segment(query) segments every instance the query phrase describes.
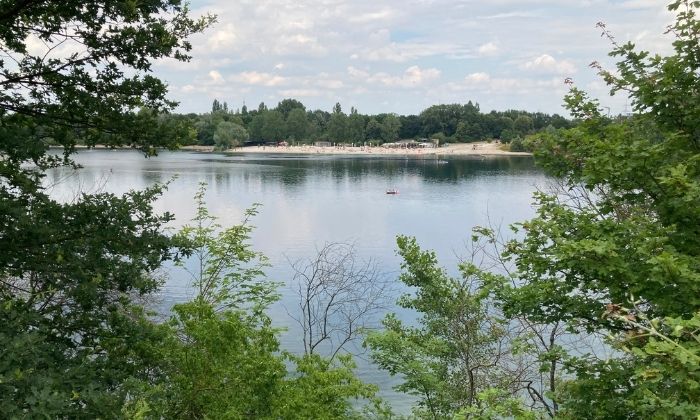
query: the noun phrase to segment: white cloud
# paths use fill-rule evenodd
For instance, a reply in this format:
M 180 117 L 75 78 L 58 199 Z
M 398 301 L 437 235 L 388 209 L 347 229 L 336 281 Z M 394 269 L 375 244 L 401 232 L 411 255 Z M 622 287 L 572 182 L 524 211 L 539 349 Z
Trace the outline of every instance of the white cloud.
M 272 49 L 268 51 L 281 56 L 290 55 L 298 55 L 298 54 L 319 56 L 323 55 L 327 52 L 327 48 L 321 44 L 317 38 L 313 36 L 301 33 L 292 34 L 286 35 L 277 40 Z
M 80 54 L 86 51 L 85 45 L 76 42 L 69 38 L 56 39 L 55 42 L 43 40 L 34 35 L 29 35 L 25 40 L 25 44 L 27 48 L 27 52 L 32 55 L 40 57 L 59 59 L 65 59 L 70 57 L 75 54 Z M 68 35 L 72 35 L 74 31 L 70 30 Z
M 635 42 L 638 42 L 642 40 L 649 35 L 649 31 L 645 30 L 643 30 L 634 37 Z
M 411 61 L 422 57 L 441 56 L 450 56 L 463 54 L 467 51 L 466 47 L 462 47 L 448 42 L 442 43 L 427 43 L 423 42 L 401 43 L 392 42 L 383 46 L 367 50 L 358 54 L 359 58 L 369 61 L 381 61 L 402 62 Z
M 515 18 L 532 18 L 537 16 L 535 13 L 531 12 L 516 11 L 514 12 L 500 13 L 489 15 L 484 16 L 480 16 L 479 19 L 486 20 L 514 19 Z
M 484 85 L 489 83 L 491 79 L 490 74 L 483 72 L 474 73 L 470 74 L 465 77 L 465 82 L 469 85 Z
M 389 20 L 394 17 L 396 13 L 392 9 L 384 8 L 376 11 L 364 13 L 357 15 L 350 16 L 348 19 L 350 22 L 359 23 L 364 23 L 378 21 L 384 21 Z
M 410 66 L 405 72 L 404 76 L 402 80 L 410 85 L 422 84 L 422 83 L 439 78 L 441 73 L 438 69 L 434 68 L 422 69 L 417 66 Z
M 208 37 L 207 44 L 208 48 L 216 51 L 230 48 L 234 46 L 237 38 L 233 24 L 229 23 L 221 27 Z
M 282 90 L 278 92 L 282 97 L 292 98 L 299 97 L 316 97 L 323 96 L 325 93 L 317 89 L 289 89 L 285 90 Z
M 525 63 L 520 67 L 524 69 L 542 73 L 555 74 L 564 74 L 568 75 L 576 73 L 576 67 L 570 60 L 557 60 L 553 57 L 547 54 L 543 54 Z
M 598 59 L 607 68 L 614 68 L 614 60 L 606 57 L 611 45 L 600 38 L 594 23 L 604 21 L 620 42 L 637 41 L 641 48 L 668 53 L 668 38 L 661 35 L 672 18 L 659 0 L 570 0 L 496 0 L 489 2 L 454 0 L 300 0 L 232 1 L 226 0 L 198 0 L 195 4 L 207 3 L 198 13 L 206 11 L 218 15 L 218 24 L 193 38 L 192 63 L 159 61 L 153 70 L 172 86 L 175 98 L 183 101 L 181 110 L 198 112 L 207 109 L 214 94 L 232 104 L 245 93 L 247 102 L 269 101 L 283 91 L 285 95 L 309 98 L 305 103 L 309 108 L 328 109 L 337 101 L 352 97 L 354 104 L 365 112 L 417 112 L 433 103 L 470 99 L 502 109 L 523 106 L 560 113 L 562 79 L 573 74 L 582 87 L 598 76 L 581 65 Z M 384 109 L 381 104 L 386 100 L 394 108 Z
M 478 54 L 482 56 L 491 56 L 495 55 L 499 52 L 499 48 L 498 45 L 493 42 L 489 42 L 480 46 L 477 50 Z
M 660 2 L 657 0 L 629 0 L 621 3 L 618 7 L 625 9 L 655 9 L 657 10 L 663 8 L 665 9 L 665 2 Z
M 369 73 L 368 72 L 364 70 L 358 69 L 352 66 L 347 67 L 347 72 L 351 77 L 358 78 L 365 78 L 369 77 Z
M 405 88 L 414 87 L 419 87 L 424 85 L 439 78 L 442 72 L 435 68 L 429 68 L 423 69 L 415 65 L 406 69 L 403 74 L 394 75 L 384 72 L 379 72 L 372 74 L 363 70 L 357 69 L 353 67 L 348 67 L 348 74 L 358 81 L 370 84 L 375 84 L 390 87 L 401 87 Z
M 223 83 L 224 79 L 220 72 L 216 70 L 211 70 L 208 74 L 210 81 L 214 83 L 215 84 Z
M 544 79 L 501 77 L 493 77 L 488 73 L 484 72 L 470 73 L 465 77 L 463 83 L 454 83 L 450 84 L 450 88 L 456 90 L 461 90 L 478 91 L 490 93 L 501 93 L 522 94 L 536 92 L 543 89 L 550 91 L 561 91 L 562 93 L 565 86 L 563 79 L 558 78 Z
M 284 77 L 268 73 L 252 71 L 245 72 L 242 72 L 231 76 L 229 80 L 248 85 L 254 85 L 270 87 L 277 86 L 284 84 L 286 80 Z
M 343 81 L 339 80 L 325 79 L 327 80 L 319 80 L 315 83 L 320 87 L 326 89 L 340 89 L 344 87 L 345 85 Z

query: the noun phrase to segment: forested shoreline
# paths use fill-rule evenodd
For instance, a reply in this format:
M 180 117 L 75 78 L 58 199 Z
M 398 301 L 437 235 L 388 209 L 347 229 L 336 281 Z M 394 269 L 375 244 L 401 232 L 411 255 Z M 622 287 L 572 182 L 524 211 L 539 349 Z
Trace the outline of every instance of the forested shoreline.
M 345 115 L 338 104 L 332 113 L 309 112 L 294 100 L 282 101 L 275 109 L 233 112 L 217 100 L 211 113 L 184 117 L 171 114 L 176 104 L 167 99 L 167 85 L 151 75 L 151 62 L 162 58 L 189 61 L 190 38 L 216 23 L 215 16 L 191 17 L 188 7 L 176 0 L 65 2 L 20 1 L 0 3 L 0 45 L 10 59 L 0 61 L 0 411 L 6 418 L 270 418 L 402 418 L 377 396 L 377 385 L 364 383 L 355 375 L 353 354 L 344 347 L 352 340 L 363 344 L 374 364 L 402 380 L 396 389 L 416 398 L 409 418 L 443 419 L 546 418 L 697 418 L 700 414 L 700 48 L 700 1 L 670 1 L 672 47 L 666 57 L 638 50 L 633 43 L 620 43 L 602 22 L 597 25 L 617 62 L 614 70 L 592 64 L 612 92 L 630 97 L 634 115 L 616 120 L 604 114 L 600 102 L 572 83 L 563 101 L 577 124 L 552 116 L 518 113 L 480 113 L 478 105 L 437 105 L 414 117 Z M 230 147 L 227 141 L 297 139 L 343 141 L 441 135 L 448 141 L 529 135 L 523 140 L 554 185 L 533 195 L 535 217 L 510 226 L 510 236 L 493 226 L 476 227 L 468 239 L 473 254 L 458 265 L 458 276 L 449 276 L 432 251 L 421 248 L 419 238 L 397 236 L 400 273 L 396 280 L 411 290 L 397 299 L 396 306 L 416 314 L 415 322 L 406 323 L 386 307 L 384 287 L 370 264 L 355 261 L 352 247 L 336 243 L 294 264 L 300 305 L 291 316 L 302 326 L 303 353 L 293 354 L 283 348 L 267 309 L 278 300 L 278 285 L 264 276 L 269 261 L 248 244 L 258 207 L 249 208 L 240 223 L 223 227 L 208 211 L 203 184 L 194 198 L 197 208 L 194 218 L 176 233 L 166 228 L 176 215 L 154 211 L 154 204 L 168 186 L 159 184 L 121 195 L 84 192 L 69 202 L 56 201 L 44 183 L 48 172 L 61 166 L 80 170 L 71 158 L 78 143 L 134 147 L 155 160 L 158 150 L 204 141 Z M 162 265 L 182 266 L 186 260 L 198 262 L 191 273 L 192 300 L 172 306 L 166 319 L 156 316 L 148 300 L 163 290 Z M 50 58 L 55 43 L 78 42 L 81 52 Z M 366 328 L 364 315 L 384 313 L 380 328 Z M 27 46 L 34 36 L 50 51 L 38 54 Z M 612 351 L 602 354 L 586 344 L 589 337 Z M 64 148 L 61 156 L 48 151 L 56 143 Z
M 165 125 L 191 127 L 184 145 L 214 146 L 222 150 L 247 144 L 261 144 L 285 141 L 291 144 L 311 144 L 320 141 L 324 142 L 360 145 L 365 144 L 379 144 L 410 139 L 437 140 L 440 144 L 498 140 L 508 144 L 514 140 L 522 141 L 526 136 L 547 129 L 571 128 L 576 123 L 559 115 L 515 110 L 482 112 L 478 103 L 433 105 L 417 115 L 400 115 L 389 113 L 373 115 L 362 114 L 352 107 L 349 113 L 344 112 L 338 102 L 330 112 L 321 110 L 308 110 L 302 102 L 294 99 L 283 99 L 273 109 L 261 102 L 256 109 L 249 110 L 245 105 L 239 109 L 230 109 L 227 102 L 214 101 L 210 112 L 199 114 L 172 114 L 160 116 Z

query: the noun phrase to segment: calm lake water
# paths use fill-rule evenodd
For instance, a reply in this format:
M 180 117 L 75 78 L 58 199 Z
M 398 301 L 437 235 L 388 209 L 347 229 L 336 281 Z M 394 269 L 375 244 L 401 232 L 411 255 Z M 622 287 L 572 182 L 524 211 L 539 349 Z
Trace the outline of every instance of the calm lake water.
M 281 336 L 282 348 L 299 352 L 303 350 L 298 327 L 288 314 L 296 309 L 296 297 L 291 280 L 293 273 L 287 261 L 315 255 L 316 249 L 328 242 L 355 242 L 360 256 L 377 260 L 384 276 L 391 279 L 398 277 L 400 260 L 395 253 L 395 237 L 400 234 L 415 236 L 424 248 L 435 250 L 443 266 L 454 275 L 461 256 L 466 255 L 466 244 L 473 226 L 492 224 L 506 226 L 533 216 L 532 192 L 546 184 L 546 179 L 529 157 L 444 157 L 440 160 L 397 157 L 315 156 L 294 156 L 247 154 L 209 154 L 186 152 L 162 152 L 158 157 L 146 159 L 141 153 L 134 151 L 91 150 L 78 153 L 75 159 L 84 167 L 77 171 L 58 169 L 51 172 L 46 181 L 55 197 L 69 201 L 80 191 L 90 192 L 105 191 L 120 193 L 172 180 L 168 190 L 155 206 L 157 210 L 170 212 L 176 215 L 175 228 L 189 222 L 195 211 L 193 197 L 201 181 L 208 184 L 206 200 L 211 212 L 224 225 L 239 223 L 245 209 L 258 202 L 262 205 L 252 223 L 256 228 L 252 236 L 253 248 L 266 254 L 272 266 L 267 272 L 268 278 L 285 284 L 280 291 L 283 299 L 270 310 L 275 324 L 288 330 Z M 411 399 L 391 392 L 391 386 L 397 381 L 363 360 L 359 360 L 358 373 L 365 381 L 380 384 L 381 395 L 387 398 L 398 411 L 405 411 Z M 162 307 L 165 311 L 174 303 L 188 300 L 193 294 L 186 274 L 174 267 L 166 267 L 167 281 L 162 293 Z M 395 188 L 401 192 L 397 195 L 387 195 L 385 190 Z

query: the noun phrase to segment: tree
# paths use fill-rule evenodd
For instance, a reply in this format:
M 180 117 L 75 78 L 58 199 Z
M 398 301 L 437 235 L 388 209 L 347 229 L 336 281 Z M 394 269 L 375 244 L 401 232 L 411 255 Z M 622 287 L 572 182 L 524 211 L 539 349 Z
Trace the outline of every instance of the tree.
M 330 118 L 327 129 L 327 134 L 329 139 L 335 142 L 347 142 L 348 138 L 348 129 L 347 125 L 348 121 L 348 117 L 341 111 L 339 104 L 336 104 L 334 111 Z M 334 112 L 336 108 L 339 112 Z
M 190 48 L 187 37 L 206 28 L 214 19 L 208 16 L 193 21 L 185 7 L 174 1 L 127 3 L 112 1 L 85 2 L 68 0 L 63 2 L 9 1 L 0 6 L 0 46 L 6 59 L 0 61 L 0 213 L 0 319 L 2 326 L 0 404 L 3 414 L 10 417 L 40 416 L 54 418 L 93 417 L 107 418 L 117 415 L 130 392 L 131 381 L 146 378 L 151 349 L 139 343 L 157 333 L 131 299 L 150 293 L 159 286 L 151 274 L 166 259 L 172 258 L 172 244 L 161 228 L 172 216 L 155 214 L 151 205 L 163 189 L 159 187 L 118 197 L 110 194 L 83 194 L 74 203 L 59 203 L 49 198 L 41 183 L 46 168 L 70 163 L 69 158 L 78 139 L 88 144 L 131 145 L 152 154 L 155 147 L 175 147 L 182 139 L 159 132 L 163 127 L 158 117 L 175 105 L 166 99 L 166 85 L 149 74 L 152 60 L 170 57 L 186 62 Z M 63 157 L 46 153 L 50 143 L 64 146 Z M 38 53 L 28 47 L 32 40 L 47 47 Z M 56 46 L 70 46 L 74 53 L 60 55 Z
M 256 206 L 246 212 L 241 224 L 223 228 L 209 212 L 204 202 L 205 188 L 203 184 L 195 197 L 197 210 L 191 224 L 183 227 L 175 237 L 176 243 L 190 255 L 191 261 L 180 264 L 190 275 L 196 294 L 192 301 L 175 305 L 170 322 L 166 326 L 166 336 L 160 344 L 161 353 L 156 366 L 163 374 L 159 381 L 151 381 L 131 397 L 149 414 L 155 418 L 360 418 L 352 399 L 374 400 L 374 407 L 381 407 L 374 397 L 377 387 L 362 383 L 353 372 L 354 364 L 349 356 L 340 356 L 333 361 L 318 355 L 295 356 L 280 352 L 278 330 L 272 326 L 265 309 L 277 299 L 276 284 L 264 278 L 263 271 L 267 264 L 265 257 L 251 249 L 248 243 L 252 229 L 248 220 L 256 214 Z M 286 366 L 295 367 L 295 371 L 287 373 Z
M 276 386 L 286 372 L 281 359 L 275 355 L 279 348 L 276 332 L 264 310 L 277 298 L 275 284 L 261 276 L 267 264 L 264 256 L 252 250 L 247 242 L 252 229 L 248 220 L 256 214 L 256 207 L 247 210 L 242 223 L 224 229 L 209 212 L 204 201 L 205 185 L 202 184 L 195 197 L 197 209 L 191 225 L 186 225 L 175 235 L 175 242 L 189 254 L 194 263 L 179 262 L 190 275 L 196 294 L 194 300 L 173 306 L 173 315 L 169 323 L 170 337 L 161 362 L 166 368 L 165 386 L 157 384 L 168 390 L 164 401 L 149 401 L 157 415 L 172 418 L 196 418 L 229 416 L 234 413 L 261 416 L 269 415 L 270 401 L 277 397 Z
M 258 113 L 251 118 L 251 122 L 248 126 L 249 135 L 252 140 L 256 141 L 260 141 L 263 139 L 263 135 L 264 119 L 263 115 Z
M 214 141 L 217 149 L 222 150 L 226 150 L 240 145 L 248 139 L 248 132 L 241 125 L 230 122 L 222 122 L 219 123 L 213 136 Z
M 420 250 L 415 239 L 401 236 L 397 240 L 400 255 L 403 259 L 400 279 L 405 285 L 415 289 L 415 293 L 402 296 L 397 303 L 400 307 L 417 311 L 420 317 L 416 326 L 408 326 L 393 313 L 383 319 L 384 331 L 370 333 L 365 343 L 372 349 L 371 356 L 378 365 L 393 375 L 401 375 L 403 382 L 397 389 L 421 397 L 414 411 L 419 417 L 450 418 L 463 411 L 482 406 L 487 402 L 482 395 L 498 396 L 488 403 L 494 405 L 510 401 L 527 379 L 527 373 L 518 369 L 520 363 L 510 347 L 514 341 L 508 322 L 499 318 L 496 311 L 489 304 L 479 282 L 480 271 L 474 265 L 466 263 L 460 266 L 461 279 L 451 278 L 439 267 L 434 253 Z
M 327 112 L 319 110 L 312 111 L 307 112 L 307 117 L 309 121 L 309 137 L 315 140 L 323 138 L 327 139 L 326 135 L 326 131 L 330 120 L 331 114 Z
M 285 122 L 281 113 L 277 111 L 266 111 L 261 114 L 262 122 L 261 139 L 267 141 L 278 141 L 282 139 L 285 131 Z
M 225 101 L 223 104 L 216 99 L 215 99 L 212 104 L 212 108 L 211 113 L 214 114 L 219 113 L 226 114 L 229 112 L 228 105 Z
M 417 115 L 412 115 L 404 116 L 400 116 L 401 127 L 399 137 L 404 139 L 417 138 L 422 134 L 422 128 L 421 124 L 420 119 Z
M 454 136 L 457 141 L 466 142 L 469 138 L 469 129 L 466 123 L 462 122 L 459 122 L 456 129 L 455 136 Z
M 6 146 L 4 152 L 31 158 L 43 156 L 42 138 L 50 137 L 58 143 L 70 147 L 75 139 L 70 134 L 77 129 L 89 142 L 97 139 L 114 144 L 128 143 L 144 147 L 157 145 L 144 143 L 138 139 L 143 135 L 128 123 L 133 114 L 128 111 L 144 106 L 158 111 L 170 109 L 173 103 L 165 100 L 166 89 L 164 84 L 150 75 L 150 60 L 166 57 L 187 61 L 190 45 L 186 37 L 205 28 L 214 18 L 206 17 L 196 21 L 189 18 L 187 8 L 169 1 L 160 1 L 123 7 L 118 2 L 102 1 L 88 7 L 78 0 L 59 3 L 22 2 L 4 6 L 0 13 L 0 42 L 6 54 L 12 55 L 14 59 L 1 62 L 2 70 L 0 104 L 4 130 L 19 129 L 12 135 L 17 138 L 12 148 Z M 47 43 L 45 50 L 35 55 L 26 47 L 31 40 Z M 51 48 L 61 44 L 75 47 L 78 52 L 61 56 Z M 41 134 L 17 128 L 39 126 L 47 131 Z M 125 76 L 125 69 L 132 69 L 136 76 Z
M 354 245 L 343 243 L 330 243 L 323 246 L 312 259 L 300 260 L 290 263 L 295 271 L 293 281 L 297 286 L 297 292 L 299 299 L 299 314 L 293 316 L 302 329 L 305 354 L 321 353 L 329 356 L 332 361 L 340 351 L 348 351 L 347 346 L 370 329 L 374 317 L 387 306 L 389 286 L 378 271 L 376 263 L 371 260 L 363 261 L 358 259 Z
M 306 140 L 309 130 L 309 123 L 306 112 L 302 109 L 296 108 L 290 111 L 286 120 L 286 131 L 288 137 L 296 141 L 302 141 Z
M 450 137 L 456 132 L 457 125 L 462 117 L 464 110 L 464 106 L 457 104 L 449 105 L 434 105 L 421 112 L 420 117 L 423 128 L 423 134 L 429 136 L 435 133 L 441 132 Z
M 365 118 L 357 112 L 356 108 L 352 108 L 349 116 L 347 120 L 347 132 L 348 140 L 353 143 L 362 144 L 365 139 Z
M 525 152 L 528 150 L 527 149 L 523 141 L 520 137 L 515 137 L 510 141 L 509 146 L 509 150 L 513 152 Z
M 285 99 L 280 101 L 275 109 L 275 110 L 279 112 L 283 115 L 284 119 L 287 119 L 290 113 L 294 110 L 298 109 L 305 113 L 306 109 L 302 103 L 297 100 L 293 99 Z
M 398 117 L 394 114 L 387 114 L 382 122 L 381 131 L 381 139 L 385 142 L 392 142 L 397 140 L 399 135 L 400 127 L 400 121 Z
M 517 132 L 522 136 L 529 134 L 534 128 L 533 121 L 530 117 L 525 115 L 522 115 L 517 117 L 513 123 L 513 129 Z
M 367 125 L 366 130 L 366 136 L 368 140 L 381 140 L 381 135 L 382 125 L 374 118 L 370 118 Z
M 257 114 L 252 120 L 249 126 L 250 138 L 257 141 L 278 141 L 282 139 L 285 132 L 285 122 L 282 116 L 282 114 L 277 111 L 264 111 Z
M 549 194 L 536 194 L 537 217 L 516 226 L 525 236 L 509 243 L 506 255 L 516 263 L 515 281 L 505 280 L 494 288 L 506 311 L 541 323 L 563 322 L 572 333 L 591 332 L 612 338 L 610 344 L 624 353 L 612 359 L 599 359 L 592 353 L 574 356 L 568 363 L 574 378 L 564 382 L 555 396 L 565 417 L 693 417 L 700 411 L 696 369 L 688 370 L 683 361 L 690 361 L 697 329 L 693 327 L 700 305 L 700 193 L 699 132 L 700 98 L 692 87 L 700 84 L 700 23 L 697 18 L 698 1 L 673 1 L 668 8 L 677 14 L 669 32 L 675 35 L 673 55 L 665 57 L 637 51 L 632 43 L 618 44 L 602 24 L 598 25 L 614 46 L 610 55 L 619 59 L 615 73 L 593 63 L 614 92 L 624 91 L 629 95 L 636 113 L 630 118 L 614 122 L 600 113 L 600 104 L 573 85 L 564 102 L 581 124 L 570 130 L 549 130 L 529 140 L 539 163 L 551 175 L 561 180 L 561 188 Z

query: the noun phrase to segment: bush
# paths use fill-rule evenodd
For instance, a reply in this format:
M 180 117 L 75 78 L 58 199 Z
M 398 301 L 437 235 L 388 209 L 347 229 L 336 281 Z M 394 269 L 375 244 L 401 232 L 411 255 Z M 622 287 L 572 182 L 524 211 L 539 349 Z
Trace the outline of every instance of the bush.
M 520 137 L 517 137 L 511 141 L 509 145 L 509 150 L 512 152 L 524 152 L 528 151 L 523 141 Z

